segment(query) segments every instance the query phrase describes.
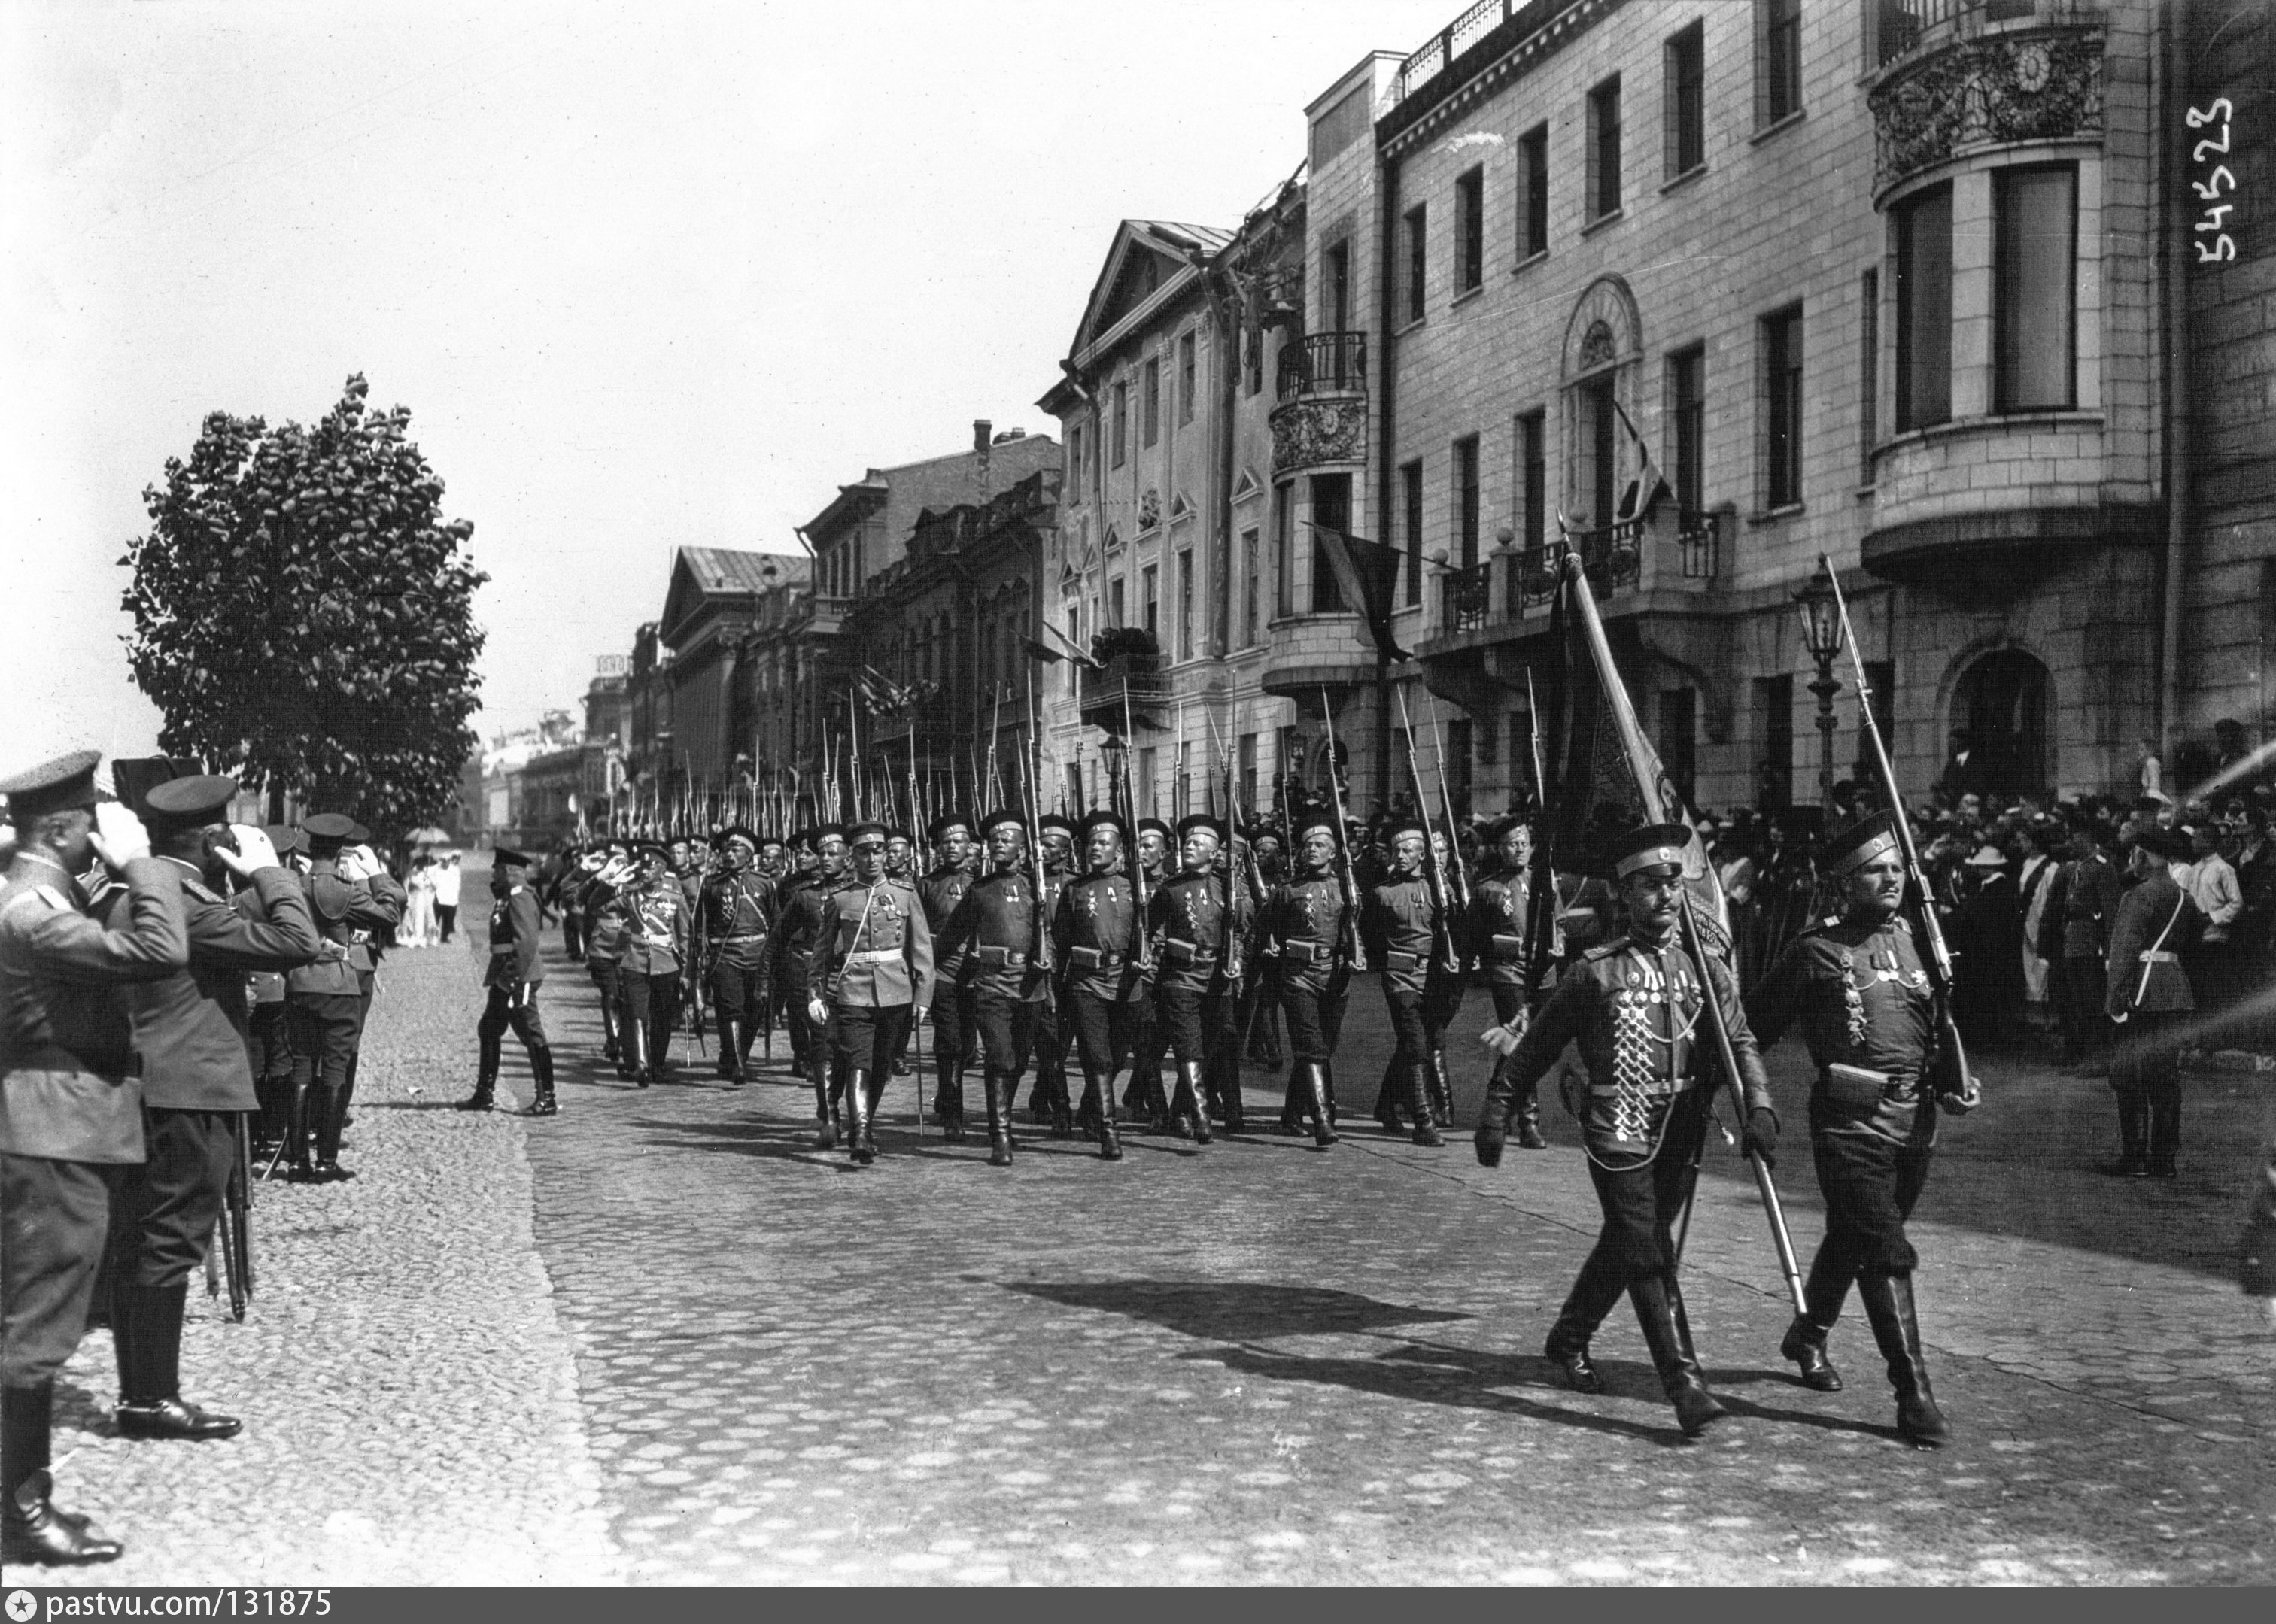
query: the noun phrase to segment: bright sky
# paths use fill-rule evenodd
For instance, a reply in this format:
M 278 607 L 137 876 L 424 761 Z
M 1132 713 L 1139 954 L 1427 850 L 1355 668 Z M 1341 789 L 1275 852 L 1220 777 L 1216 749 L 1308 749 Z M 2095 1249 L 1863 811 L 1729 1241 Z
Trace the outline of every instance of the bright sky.
M 659 610 L 673 548 L 689 544 L 794 550 L 793 530 L 863 469 L 961 449 L 975 417 L 1036 432 L 1054 427 L 1037 410 L 1119 217 L 1159 217 L 1232 226 L 1303 156 L 1302 106 L 1370 49 L 1411 49 L 1461 9 L 1455 0 L 1150 0 L 1145 4 L 35 4 L 0 2 L 0 472 L 8 496 L 0 521 L 0 774 L 78 745 L 148 754 L 159 721 L 125 671 L 118 558 L 147 522 L 140 495 L 214 410 L 312 422 L 360 369 L 376 406 L 403 403 L 485 570 L 482 729 L 520 725 L 580 697 L 597 653 L 627 652 L 634 626 Z

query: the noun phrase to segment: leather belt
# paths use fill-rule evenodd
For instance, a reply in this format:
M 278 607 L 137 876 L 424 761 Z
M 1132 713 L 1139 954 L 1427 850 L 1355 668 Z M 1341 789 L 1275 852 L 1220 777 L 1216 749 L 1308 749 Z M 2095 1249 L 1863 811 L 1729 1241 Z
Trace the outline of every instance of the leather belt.
M 1403 972 L 1410 972 L 1422 968 L 1425 962 L 1423 956 L 1401 950 L 1387 949 L 1385 954 L 1385 968 Z
M 2146 963 L 2177 963 L 2181 962 L 2181 956 L 2177 952 L 2170 950 L 2150 950 L 2142 952 L 2139 956 L 2140 962 Z
M 1217 950 L 1202 948 L 1196 944 L 1172 939 L 1165 939 L 1165 946 L 1169 961 L 1173 964 L 1187 964 L 1214 963 L 1218 956 Z
M 849 954 L 846 962 L 849 964 L 859 963 L 869 963 L 873 964 L 901 962 L 904 956 L 902 949 L 896 948 L 885 949 L 868 950 Z
M 719 945 L 744 944 L 764 941 L 767 938 L 764 933 L 755 934 L 732 935 L 719 939 Z
M 1524 942 L 1521 937 L 1496 934 L 1491 940 L 1491 956 L 1497 962 L 1513 962 L 1521 959 L 1524 955 Z
M 1286 962 L 1307 964 L 1316 962 L 1328 956 L 1328 951 L 1324 944 L 1311 940 L 1284 940 L 1280 944 L 1281 956 Z
M 997 967 L 1016 968 L 1024 966 L 1028 961 L 1028 955 L 999 946 L 978 945 L 973 950 L 973 957 L 982 964 Z

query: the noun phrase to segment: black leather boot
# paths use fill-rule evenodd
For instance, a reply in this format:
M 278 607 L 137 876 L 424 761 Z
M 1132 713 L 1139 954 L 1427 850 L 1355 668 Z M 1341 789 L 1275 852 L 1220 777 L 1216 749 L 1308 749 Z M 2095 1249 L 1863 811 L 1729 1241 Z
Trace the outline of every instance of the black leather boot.
M 1588 1394 L 1602 1394 L 1605 1389 L 1605 1382 L 1591 1361 L 1588 1335 L 1568 1326 L 1562 1318 L 1552 1328 L 1543 1348 L 1544 1356 L 1559 1365 L 1569 1385 L 1577 1391 Z
M 2146 1158 L 2149 1177 L 2168 1179 L 2177 1178 L 2177 1158 L 2181 1121 L 2181 1090 L 2177 1077 L 2154 1084 L 2149 1091 L 2147 1108 Z
M 1180 1119 L 1181 1114 L 1188 1114 L 1195 1142 L 1205 1145 L 1211 1143 L 1212 1136 L 1204 1095 L 1203 1061 L 1178 1061 L 1178 1091 L 1172 1105 L 1172 1121 Z
M 205 1411 L 183 1401 L 178 1394 L 180 1341 L 187 1287 L 186 1282 L 165 1287 L 131 1286 L 127 1291 L 134 1328 L 132 1343 L 133 1382 L 113 1413 L 120 1435 L 131 1438 L 201 1441 L 235 1436 L 243 1424 L 237 1418 Z
M 1400 1062 L 1394 1057 L 1386 1066 L 1373 1112 L 1374 1118 L 1390 1133 L 1398 1134 L 1403 1131 L 1400 1117 L 1400 1107 L 1407 1092 L 1407 1081 Z
M 982 1073 L 988 1132 L 990 1148 L 990 1166 L 1008 1167 L 1013 1164 L 1013 1147 L 1008 1120 L 1007 1098 L 1010 1091 L 1001 1074 L 990 1068 Z
M 552 1058 L 549 1046 L 539 1046 L 530 1049 L 529 1055 L 535 1078 L 535 1096 L 527 1114 L 532 1116 L 551 1116 L 558 1114 L 558 1105 L 556 1097 Z
M 1676 1316 L 1680 1296 L 1671 1289 L 1672 1280 L 1665 1274 L 1650 1274 L 1630 1281 L 1629 1293 L 1648 1348 L 1685 1436 L 1696 1438 L 1727 1414 L 1708 1388 L 1695 1356 L 1688 1350 Z
M 1096 1130 L 1102 1159 L 1111 1161 L 1122 1159 L 1123 1154 L 1118 1130 L 1119 1108 L 1117 1093 L 1114 1085 L 1116 1076 L 1111 1076 L 1097 1085 L 1097 1112 Z
M 478 1078 L 470 1098 L 459 1103 L 456 1109 L 472 1112 L 488 1112 L 494 1108 L 496 1079 L 500 1067 L 502 1044 L 498 1038 L 485 1036 L 479 1039 Z
M 1826 1353 L 1826 1341 L 1851 1283 L 1847 1266 L 1830 1258 L 1823 1246 L 1814 1260 L 1804 1289 L 1806 1312 L 1795 1318 L 1781 1342 L 1780 1356 L 1798 1364 L 1802 1384 L 1815 1392 L 1839 1392 L 1843 1382 Z
M 1515 1138 L 1521 1149 L 1543 1150 L 1548 1148 L 1548 1142 L 1543 1130 L 1540 1104 L 1536 1089 L 1528 1088 L 1519 1101 L 1514 1114 Z
M 846 1091 L 849 1150 L 855 1163 L 866 1166 L 873 1162 L 876 1153 L 870 1127 L 870 1107 L 868 1071 L 861 1067 L 851 1069 Z
M 2101 1164 L 2100 1171 L 2113 1176 L 2136 1178 L 2149 1176 L 2148 1147 L 2149 1108 L 2146 1091 L 2136 1087 L 2117 1091 L 2118 1117 L 2121 1140 L 2121 1153 L 2117 1161 Z
M 630 1077 L 639 1088 L 645 1089 L 650 1086 L 648 1046 L 649 1031 L 646 1021 L 635 1016 L 627 1021 L 626 1030 L 626 1062 Z
M 124 1547 L 101 1532 L 86 1518 L 62 1511 L 51 1503 L 50 1452 L 52 1386 L 0 1388 L 0 1562 L 8 1565 L 80 1565 L 116 1560 Z
M 611 1002 L 605 996 L 601 1002 L 601 1013 L 604 1035 L 603 1059 L 604 1063 L 614 1066 L 618 1064 L 621 1054 L 616 1015 Z
M 1071 1140 L 1075 1135 L 1066 1075 L 1063 1070 L 1051 1079 L 1038 1076 L 1038 1094 L 1048 1094 L 1050 1137 L 1056 1140 Z
M 317 1182 L 343 1182 L 355 1175 L 339 1165 L 338 1155 L 347 1113 L 348 1086 L 345 1082 L 338 1086 L 327 1086 L 320 1090 L 311 1105 L 315 1114 L 315 1162 L 312 1175 Z
M 826 1070 L 823 1065 L 818 1063 L 809 1067 L 809 1077 L 816 1100 L 817 1129 L 815 1148 L 826 1151 L 835 1149 L 838 1140 L 836 1107 L 831 1098 Z
M 1452 1126 L 1451 1087 L 1444 1050 L 1432 1049 L 1430 1058 L 1430 1069 L 1427 1077 L 1429 1098 L 1434 1126 L 1443 1129 Z
M 310 1159 L 309 1106 L 310 1084 L 296 1079 L 292 1086 L 289 1098 L 285 1162 L 288 1178 L 296 1182 L 307 1181 L 314 1176 Z
M 935 1109 L 943 1129 L 945 1139 L 950 1142 L 962 1142 L 967 1138 L 964 1109 L 964 1068 L 960 1061 L 942 1064 Z
M 1897 1424 L 1900 1434 L 1917 1447 L 1938 1448 L 1950 1437 L 1950 1429 L 1935 1401 L 1925 1367 L 1909 1273 L 1860 1275 L 1857 1280 L 1858 1295 L 1884 1357 L 1897 1404 Z
M 1298 1061 L 1291 1063 L 1284 1090 L 1283 1104 L 1275 1127 L 1276 1131 L 1286 1137 L 1300 1137 L 1304 1133 L 1303 1121 L 1307 1107 L 1308 1084 L 1305 1061 Z
M 1434 1122 L 1434 1114 L 1428 1097 L 1430 1067 L 1427 1062 L 1417 1062 L 1407 1068 L 1407 1093 L 1409 1113 L 1415 1124 L 1411 1141 L 1421 1147 L 1441 1147 L 1445 1142 Z
M 718 1057 L 715 1069 L 718 1077 L 738 1086 L 744 1081 L 739 1062 L 738 1031 L 738 1017 L 720 1011 L 716 1018 Z
M 1324 1148 L 1335 1144 L 1338 1137 L 1331 1123 L 1325 1067 L 1318 1062 L 1299 1062 L 1307 1085 L 1307 1102 L 1309 1107 L 1311 1127 L 1316 1147 Z

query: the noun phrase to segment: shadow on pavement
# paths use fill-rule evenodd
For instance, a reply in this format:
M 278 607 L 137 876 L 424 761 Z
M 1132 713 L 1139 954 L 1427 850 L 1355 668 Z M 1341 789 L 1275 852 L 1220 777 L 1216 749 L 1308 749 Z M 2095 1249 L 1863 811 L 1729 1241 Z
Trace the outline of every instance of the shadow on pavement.
M 1360 1332 L 1388 1326 L 1453 1321 L 1473 1318 L 1468 1314 L 1393 1304 L 1354 1293 L 1330 1288 L 1241 1281 L 1181 1281 L 1140 1279 L 1089 1282 L 1005 1281 L 1006 1288 L 1069 1306 L 1122 1313 L 1187 1335 L 1225 1341 L 1242 1341 L 1285 1336 Z

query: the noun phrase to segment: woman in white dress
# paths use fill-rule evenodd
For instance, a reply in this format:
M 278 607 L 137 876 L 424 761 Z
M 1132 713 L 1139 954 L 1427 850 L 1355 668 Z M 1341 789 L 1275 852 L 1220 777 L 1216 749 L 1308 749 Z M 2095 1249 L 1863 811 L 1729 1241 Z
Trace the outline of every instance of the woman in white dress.
M 436 911 L 436 876 L 433 858 L 423 854 L 416 857 L 406 882 L 407 903 L 402 923 L 396 934 L 398 945 L 408 948 L 423 948 L 436 944 L 437 929 Z

